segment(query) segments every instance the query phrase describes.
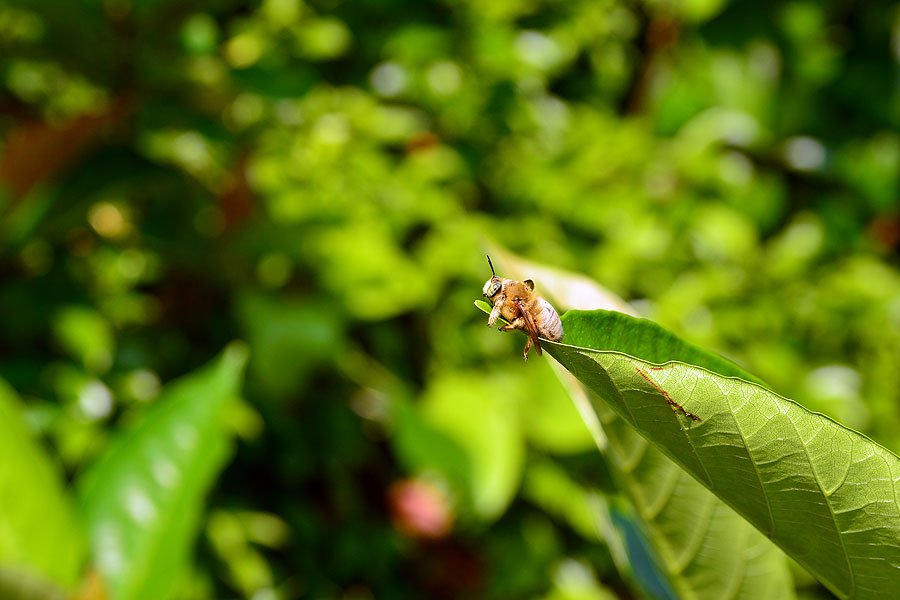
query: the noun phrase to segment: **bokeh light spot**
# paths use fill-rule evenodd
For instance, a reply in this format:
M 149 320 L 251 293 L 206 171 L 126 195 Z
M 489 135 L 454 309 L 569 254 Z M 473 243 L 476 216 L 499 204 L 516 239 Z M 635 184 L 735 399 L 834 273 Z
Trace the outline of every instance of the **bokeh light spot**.
M 799 171 L 810 171 L 815 170 L 823 166 L 826 158 L 826 150 L 822 143 L 812 137 L 804 136 L 798 136 L 789 139 L 785 144 L 784 149 L 784 153 L 785 159 L 790 166 Z
M 126 214 L 118 205 L 111 202 L 104 201 L 99 202 L 92 206 L 89 212 L 88 219 L 90 225 L 99 235 L 111 239 L 121 239 L 129 235 L 132 231 L 133 227 Z
M 432 90 L 437 94 L 446 96 L 454 94 L 460 89 L 462 78 L 462 72 L 460 68 L 456 63 L 449 61 L 438 61 L 431 65 L 427 72 L 427 81 Z
M 291 274 L 292 266 L 290 259 L 282 253 L 270 253 L 261 258 L 257 265 L 257 277 L 261 284 L 270 288 L 277 288 L 283 286 L 289 279 Z
M 78 398 L 78 406 L 82 413 L 88 418 L 92 420 L 97 420 L 107 417 L 112 412 L 113 404 L 113 396 L 109 389 L 100 380 L 92 380 L 81 388 Z
M 373 70 L 370 76 L 370 82 L 374 90 L 380 95 L 386 97 L 393 97 L 398 95 L 404 91 L 407 85 L 408 77 L 405 70 L 398 64 L 391 62 L 386 62 L 378 65 Z

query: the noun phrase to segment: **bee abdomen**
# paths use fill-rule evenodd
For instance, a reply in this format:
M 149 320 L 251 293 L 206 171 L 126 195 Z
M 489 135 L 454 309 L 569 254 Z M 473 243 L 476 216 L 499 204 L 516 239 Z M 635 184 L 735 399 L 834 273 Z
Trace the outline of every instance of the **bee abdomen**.
M 539 299 L 540 319 L 540 336 L 553 341 L 559 341 L 563 335 L 563 330 L 560 318 L 557 312 L 550 303 L 542 298 Z

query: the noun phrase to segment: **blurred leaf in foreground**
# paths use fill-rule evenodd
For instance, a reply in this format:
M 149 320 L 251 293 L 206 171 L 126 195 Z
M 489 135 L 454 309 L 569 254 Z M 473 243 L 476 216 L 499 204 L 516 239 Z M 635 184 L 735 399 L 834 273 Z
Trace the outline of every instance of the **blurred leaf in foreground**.
M 26 589 L 37 592 L 43 588 L 40 580 L 45 578 L 64 587 L 72 587 L 80 576 L 85 547 L 83 536 L 77 525 L 68 496 L 64 491 L 62 477 L 43 449 L 32 437 L 23 419 L 20 403 L 14 392 L 0 380 L 0 498 L 2 502 L 0 513 L 0 597 L 27 597 Z
M 239 392 L 247 351 L 243 345 L 233 344 L 212 364 L 168 386 L 137 426 L 119 437 L 79 483 L 82 509 L 89 530 L 94 559 L 115 600 L 149 599 L 161 600 L 172 595 L 190 563 L 190 551 L 199 527 L 205 494 L 228 459 L 230 435 L 224 422 L 227 411 Z

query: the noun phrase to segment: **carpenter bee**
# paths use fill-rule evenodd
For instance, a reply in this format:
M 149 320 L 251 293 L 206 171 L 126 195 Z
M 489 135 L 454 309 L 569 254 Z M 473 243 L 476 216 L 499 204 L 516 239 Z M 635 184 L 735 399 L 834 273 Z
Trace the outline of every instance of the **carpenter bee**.
M 529 351 L 533 344 L 538 355 L 542 354 L 539 338 L 544 338 L 551 341 L 559 341 L 563 335 L 562 323 L 557 312 L 549 302 L 534 293 L 534 282 L 528 279 L 523 282 L 497 277 L 489 256 L 487 258 L 493 276 L 484 284 L 483 294 L 493 305 L 487 324 L 491 327 L 500 316 L 509 323 L 500 327 L 499 331 L 508 331 L 516 329 L 524 330 L 528 336 L 524 349 L 524 359 L 527 360 Z

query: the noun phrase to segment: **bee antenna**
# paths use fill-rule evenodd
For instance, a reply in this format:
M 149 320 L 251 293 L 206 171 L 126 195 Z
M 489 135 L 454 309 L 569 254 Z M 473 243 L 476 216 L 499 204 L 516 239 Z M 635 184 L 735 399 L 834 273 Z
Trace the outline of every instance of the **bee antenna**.
M 492 272 L 492 276 L 496 276 L 491 260 L 489 256 L 490 255 L 486 255 L 487 259 L 488 262 Z

